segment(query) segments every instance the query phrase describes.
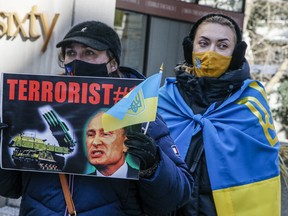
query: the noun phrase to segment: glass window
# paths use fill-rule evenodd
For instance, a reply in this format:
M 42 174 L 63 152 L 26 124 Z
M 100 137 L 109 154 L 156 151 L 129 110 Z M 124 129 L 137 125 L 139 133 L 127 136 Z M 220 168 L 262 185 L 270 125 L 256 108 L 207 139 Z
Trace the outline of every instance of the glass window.
M 163 79 L 168 76 L 174 76 L 173 68 L 174 68 L 176 64 L 183 61 L 182 41 L 184 37 L 188 35 L 191 27 L 190 23 L 155 17 L 138 13 L 116 9 L 115 22 L 114 21 L 115 28 L 121 39 L 122 47 L 122 53 L 120 61 L 120 65 L 130 67 L 142 73 L 146 76 L 149 76 L 159 71 L 161 64 L 164 63 L 164 68 Z
M 242 12 L 243 10 L 243 0 L 199 0 L 198 3 L 200 5 L 202 5 L 211 6 L 211 7 L 225 10 L 237 12 Z
M 116 9 L 115 19 L 114 26 L 116 31 L 121 39 L 122 51 L 120 62 L 120 66 L 128 66 L 142 73 L 144 61 L 145 43 L 146 39 L 147 17 L 146 15 Z
M 200 5 L 209 6 L 213 8 L 216 8 L 229 11 L 238 12 L 243 12 L 244 8 L 244 1 L 246 0 L 179 0 L 189 3 L 195 3 Z
M 197 3 L 197 0 L 179 0 L 182 1 L 189 3 Z

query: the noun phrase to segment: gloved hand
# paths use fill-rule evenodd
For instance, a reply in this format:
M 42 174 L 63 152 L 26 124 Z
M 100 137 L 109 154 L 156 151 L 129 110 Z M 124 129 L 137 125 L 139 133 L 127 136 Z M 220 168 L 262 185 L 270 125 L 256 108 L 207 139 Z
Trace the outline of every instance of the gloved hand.
M 8 127 L 8 125 L 4 123 L 0 123 L 0 129 L 3 129 Z
M 127 152 L 136 157 L 139 158 L 140 162 L 140 177 L 141 175 L 141 170 L 147 170 L 152 169 L 147 174 L 152 175 L 156 169 L 159 162 L 159 158 L 155 141 L 153 139 L 146 135 L 142 133 L 138 132 L 131 132 L 127 134 L 127 138 L 129 138 L 125 141 L 125 145 L 129 148 Z M 146 176 L 147 172 L 144 175 Z

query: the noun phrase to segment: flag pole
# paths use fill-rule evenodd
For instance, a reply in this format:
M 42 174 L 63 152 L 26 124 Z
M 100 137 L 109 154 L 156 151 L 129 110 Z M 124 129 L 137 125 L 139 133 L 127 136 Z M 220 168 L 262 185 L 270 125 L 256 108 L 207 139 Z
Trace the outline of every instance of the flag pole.
M 151 121 L 147 122 L 146 127 L 145 126 L 143 134 L 146 134 L 147 133 L 150 122 Z
M 151 121 L 147 122 L 146 127 L 145 126 L 143 134 L 146 134 L 148 130 L 150 122 Z M 158 72 L 162 73 L 163 71 L 163 62 L 160 67 L 160 71 Z M 156 115 L 157 115 L 157 114 L 156 113 Z

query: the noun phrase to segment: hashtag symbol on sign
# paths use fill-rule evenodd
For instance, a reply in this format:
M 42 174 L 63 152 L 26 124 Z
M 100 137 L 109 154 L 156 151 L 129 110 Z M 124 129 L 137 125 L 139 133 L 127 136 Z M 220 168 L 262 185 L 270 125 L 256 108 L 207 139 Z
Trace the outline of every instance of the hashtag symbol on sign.
M 113 92 L 114 96 L 113 101 L 114 101 L 114 105 L 115 104 L 120 100 L 127 94 L 128 94 L 131 89 L 130 89 L 127 87 L 118 87 L 118 88 L 117 90 Z

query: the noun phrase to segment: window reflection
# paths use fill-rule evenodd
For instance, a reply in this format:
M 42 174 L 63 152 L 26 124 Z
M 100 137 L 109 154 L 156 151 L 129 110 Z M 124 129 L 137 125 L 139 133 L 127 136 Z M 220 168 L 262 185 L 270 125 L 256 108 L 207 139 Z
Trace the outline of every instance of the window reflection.
M 181 1 L 189 3 L 194 3 L 205 6 L 209 6 L 213 8 L 216 8 L 224 10 L 238 12 L 242 12 L 244 8 L 243 6 L 244 4 L 244 0 L 179 0 Z
M 128 66 L 137 70 L 141 72 L 143 70 L 145 45 L 146 36 L 147 22 L 147 16 L 142 14 L 125 11 L 117 9 L 115 16 L 114 27 L 120 38 L 122 47 L 122 52 L 120 61 L 122 66 Z

